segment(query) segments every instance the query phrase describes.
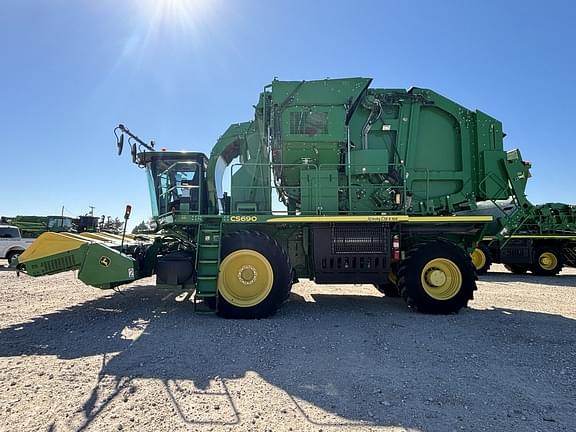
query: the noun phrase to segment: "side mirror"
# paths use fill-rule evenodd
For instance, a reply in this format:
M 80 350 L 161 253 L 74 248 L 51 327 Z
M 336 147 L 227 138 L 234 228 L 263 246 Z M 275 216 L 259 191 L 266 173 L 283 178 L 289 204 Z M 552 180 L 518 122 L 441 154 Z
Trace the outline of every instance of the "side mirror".
M 122 154 L 124 142 L 124 134 L 122 133 L 117 141 L 118 154 L 119 156 Z
M 131 154 L 133 162 L 136 163 L 137 157 L 137 151 L 136 144 L 131 144 Z

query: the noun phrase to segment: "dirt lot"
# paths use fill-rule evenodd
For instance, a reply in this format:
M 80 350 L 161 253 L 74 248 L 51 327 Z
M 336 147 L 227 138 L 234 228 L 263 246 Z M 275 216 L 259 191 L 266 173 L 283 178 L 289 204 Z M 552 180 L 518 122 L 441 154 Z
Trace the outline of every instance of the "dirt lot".
M 385 298 L 370 286 L 319 286 L 306 282 L 296 285 L 290 300 L 273 319 L 254 321 L 223 320 L 209 315 L 193 315 L 191 303 L 178 301 L 174 294 L 152 288 L 153 280 L 146 280 L 138 287 L 124 289 L 124 295 L 83 286 L 71 273 L 36 279 L 0 272 L 0 431 L 42 430 L 47 431 L 89 430 L 212 431 L 369 431 L 374 430 L 454 431 L 572 431 L 576 430 L 576 270 L 565 271 L 559 278 L 515 276 L 496 266 L 497 271 L 483 278 L 471 308 L 451 316 L 428 316 L 409 312 L 401 300 Z

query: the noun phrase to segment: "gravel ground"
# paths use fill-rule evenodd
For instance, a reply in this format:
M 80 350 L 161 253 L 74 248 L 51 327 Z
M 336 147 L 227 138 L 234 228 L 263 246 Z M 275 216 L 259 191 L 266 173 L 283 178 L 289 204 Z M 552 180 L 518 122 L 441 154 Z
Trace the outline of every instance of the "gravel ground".
M 295 286 L 291 298 L 274 318 L 254 321 L 224 320 L 211 315 L 194 315 L 191 303 L 154 287 L 151 278 L 118 294 L 86 287 L 70 273 L 37 279 L 1 272 L 0 282 L 0 431 L 136 430 L 141 431 L 381 431 L 576 431 L 576 270 L 566 270 L 557 278 L 512 275 L 497 265 L 494 272 L 482 278 L 472 307 L 452 316 L 430 316 L 409 312 L 401 300 L 383 297 L 370 286 L 318 286 L 306 281 Z

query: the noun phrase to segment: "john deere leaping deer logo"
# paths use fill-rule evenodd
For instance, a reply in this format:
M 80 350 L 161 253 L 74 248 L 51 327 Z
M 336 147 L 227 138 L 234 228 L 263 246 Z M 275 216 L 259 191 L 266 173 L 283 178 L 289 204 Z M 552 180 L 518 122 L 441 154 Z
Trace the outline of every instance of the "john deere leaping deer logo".
M 99 264 L 104 267 L 108 267 L 110 265 L 111 261 L 111 259 L 110 258 L 106 256 L 102 256 L 99 260 Z

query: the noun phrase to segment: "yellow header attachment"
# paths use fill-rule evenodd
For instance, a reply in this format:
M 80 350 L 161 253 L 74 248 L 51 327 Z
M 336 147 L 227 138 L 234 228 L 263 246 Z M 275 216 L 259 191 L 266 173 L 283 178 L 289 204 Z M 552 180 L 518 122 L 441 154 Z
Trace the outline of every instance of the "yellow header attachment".
M 18 262 L 22 264 L 32 260 L 48 257 L 53 255 L 78 249 L 84 244 L 91 243 L 89 239 L 84 238 L 79 235 L 71 233 L 63 233 L 47 232 L 40 235 L 18 258 Z

